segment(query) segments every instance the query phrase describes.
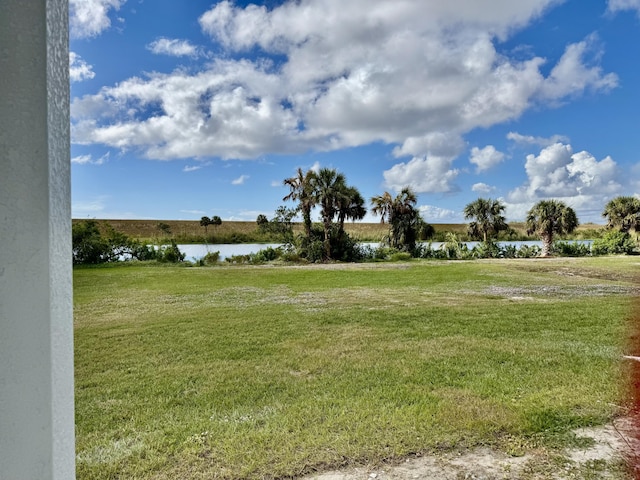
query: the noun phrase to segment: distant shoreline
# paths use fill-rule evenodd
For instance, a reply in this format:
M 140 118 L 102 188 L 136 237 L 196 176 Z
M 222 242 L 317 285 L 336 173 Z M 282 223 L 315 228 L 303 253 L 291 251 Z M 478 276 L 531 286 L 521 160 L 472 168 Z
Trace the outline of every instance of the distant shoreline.
M 73 224 L 88 220 L 96 221 L 103 229 L 111 228 L 132 238 L 152 242 L 166 242 L 174 239 L 177 243 L 257 243 L 273 241 L 277 239 L 260 234 L 256 221 L 224 221 L 218 226 L 209 225 L 206 229 L 200 225 L 200 220 L 159 220 L 99 219 L 92 219 L 72 219 Z M 388 224 L 376 223 L 355 222 L 345 224 L 345 230 L 353 238 L 360 241 L 380 241 L 388 232 Z M 447 233 L 454 233 L 459 236 L 461 240 L 470 240 L 467 236 L 467 224 L 439 223 L 431 223 L 435 230 L 434 241 L 442 240 Z M 575 233 L 567 238 L 576 239 L 591 239 L 604 225 L 589 223 L 579 226 Z M 523 222 L 512 222 L 508 224 L 513 231 L 510 237 L 500 238 L 506 240 L 532 240 L 538 238 L 534 236 L 528 236 Z M 293 222 L 294 233 L 302 232 L 303 227 L 301 222 Z

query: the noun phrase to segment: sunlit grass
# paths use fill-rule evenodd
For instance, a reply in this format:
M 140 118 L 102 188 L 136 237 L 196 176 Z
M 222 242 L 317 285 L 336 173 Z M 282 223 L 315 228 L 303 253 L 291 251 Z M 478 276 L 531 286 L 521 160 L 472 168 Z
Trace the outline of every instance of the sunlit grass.
M 256 478 L 294 476 L 317 469 L 384 460 L 436 449 L 490 445 L 509 451 L 513 445 L 561 446 L 570 442 L 572 428 L 605 423 L 614 416 L 621 396 L 619 362 L 638 261 L 632 257 L 513 261 L 439 262 L 293 267 L 219 267 L 206 268 L 123 266 L 75 269 L 76 397 L 79 478 Z

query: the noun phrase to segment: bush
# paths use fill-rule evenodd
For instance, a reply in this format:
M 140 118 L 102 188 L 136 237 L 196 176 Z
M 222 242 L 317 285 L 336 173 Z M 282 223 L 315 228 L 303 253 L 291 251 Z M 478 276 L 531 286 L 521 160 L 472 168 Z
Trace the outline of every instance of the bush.
M 220 256 L 220 251 L 217 251 L 213 252 L 208 252 L 202 259 L 202 263 L 206 265 L 211 265 L 216 264 L 219 262 Z
M 538 257 L 541 252 L 541 248 L 537 246 L 522 245 L 517 252 L 517 258 L 531 258 Z
M 125 234 L 115 231 L 108 223 L 100 227 L 97 221 L 93 220 L 80 221 L 72 225 L 72 255 L 74 264 L 98 264 L 132 259 L 143 260 L 151 260 L 157 258 L 157 252 L 151 247 L 129 238 Z
M 591 250 L 593 255 L 620 254 L 632 254 L 636 248 L 637 244 L 628 232 L 622 232 L 615 230 L 613 230 L 606 233 L 602 238 L 594 240 Z
M 171 241 L 171 245 L 164 246 L 160 248 L 157 252 L 157 261 L 165 263 L 176 263 L 183 262 L 185 258 L 186 254 L 182 253 L 179 249 L 175 241 Z
M 275 249 L 271 247 L 267 247 L 266 249 L 263 249 L 257 252 L 252 260 L 255 262 L 260 263 L 272 261 L 278 259 L 282 254 L 282 249 L 278 248 Z
M 575 242 L 568 242 L 558 241 L 554 242 L 553 249 L 554 252 L 562 256 L 578 257 L 583 256 L 587 256 L 591 254 L 591 247 L 587 244 Z
M 412 255 L 408 252 L 396 252 L 391 255 L 390 260 L 395 262 L 402 261 L 408 261 L 412 259 Z
M 478 244 L 472 249 L 470 253 L 473 258 L 497 258 L 501 256 L 502 251 L 498 244 L 490 240 L 486 242 L 482 242 Z

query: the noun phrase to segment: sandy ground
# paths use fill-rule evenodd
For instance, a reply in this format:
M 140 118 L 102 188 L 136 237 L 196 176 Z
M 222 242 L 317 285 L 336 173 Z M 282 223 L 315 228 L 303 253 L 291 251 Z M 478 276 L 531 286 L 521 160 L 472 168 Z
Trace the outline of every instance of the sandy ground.
M 606 478 L 615 479 L 634 478 L 620 466 L 635 455 L 640 455 L 640 444 L 631 440 L 628 431 L 628 422 L 618 420 L 615 425 L 576 430 L 577 437 L 589 437 L 593 439 L 593 443 L 590 447 L 581 449 L 571 449 L 561 452 L 536 451 L 515 457 L 486 448 L 479 448 L 474 450 L 409 458 L 402 463 L 373 467 L 354 467 L 344 470 L 319 473 L 307 476 L 304 480 L 405 480 L 428 479 L 458 480 L 539 479 L 595 479 Z

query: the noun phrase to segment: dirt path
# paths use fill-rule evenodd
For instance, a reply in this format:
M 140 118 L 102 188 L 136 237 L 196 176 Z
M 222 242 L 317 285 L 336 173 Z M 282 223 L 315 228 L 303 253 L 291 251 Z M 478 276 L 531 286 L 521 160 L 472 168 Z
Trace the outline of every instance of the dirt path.
M 610 425 L 595 428 L 581 429 L 575 432 L 578 437 L 589 437 L 593 439 L 593 444 L 587 448 L 567 450 L 561 453 L 539 450 L 515 458 L 488 448 L 480 448 L 470 451 L 415 457 L 398 464 L 373 467 L 354 467 L 345 470 L 320 473 L 305 477 L 306 480 L 406 480 L 429 479 L 447 480 L 550 479 L 624 479 L 632 478 L 625 471 L 624 460 L 632 455 L 629 436 L 624 433 L 623 422 L 617 421 L 616 426 Z M 640 445 L 635 445 L 635 453 L 640 455 Z

